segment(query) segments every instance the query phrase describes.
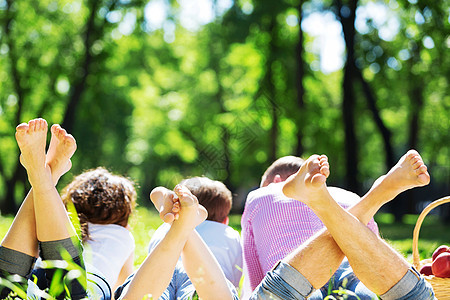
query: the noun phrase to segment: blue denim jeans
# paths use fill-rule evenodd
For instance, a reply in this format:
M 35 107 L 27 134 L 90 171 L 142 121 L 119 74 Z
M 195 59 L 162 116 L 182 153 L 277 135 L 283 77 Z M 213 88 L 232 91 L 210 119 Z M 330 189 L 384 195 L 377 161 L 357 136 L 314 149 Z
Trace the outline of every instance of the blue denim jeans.
M 273 299 L 287 300 L 302 299 L 324 299 L 328 294 L 328 285 L 333 284 L 331 290 L 338 290 L 342 287 L 348 295 L 348 299 L 362 299 L 360 300 L 378 299 L 378 296 L 369 290 L 356 278 L 347 261 L 343 263 L 333 276 L 332 280 L 326 285 L 320 289 L 315 290 L 305 277 L 295 269 L 289 265 L 283 262 L 278 263 L 274 269 L 268 272 L 260 284 L 253 293 L 250 299 L 254 300 Z M 412 267 L 400 281 L 396 284 L 387 292 L 379 297 L 384 300 L 431 300 L 435 299 L 433 289 L 418 272 Z M 353 292 L 357 296 L 352 296 Z
M 377 295 L 371 291 L 357 278 L 349 264 L 347 259 L 344 260 L 338 269 L 333 275 L 327 284 L 326 284 L 321 288 L 313 292 L 311 296 L 307 299 L 319 300 L 323 299 L 329 294 L 334 296 L 346 294 L 348 295 L 346 299 L 353 300 L 359 299 L 362 300 L 367 300 L 378 299 Z M 358 298 L 351 294 L 353 293 L 358 296 Z
M 174 271 L 171 282 L 160 298 L 160 300 L 192 299 L 195 293 L 195 289 L 189 278 L 187 274 L 180 263 L 178 263 Z
M 417 270 L 413 267 L 411 267 L 401 280 L 396 284 L 388 291 L 384 294 L 379 296 L 381 299 L 386 300 L 424 300 L 432 300 L 436 299 L 433 290 L 431 286 Z
M 196 295 L 196 291 L 181 263 L 179 262 L 176 266 L 171 280 L 169 285 L 160 297 L 159 300 L 183 300 L 192 299 Z M 127 279 L 115 292 L 115 299 L 122 299 L 122 298 L 132 279 L 135 274 L 131 274 Z M 231 282 L 227 280 L 230 291 L 232 291 L 234 300 L 239 300 L 237 291 Z

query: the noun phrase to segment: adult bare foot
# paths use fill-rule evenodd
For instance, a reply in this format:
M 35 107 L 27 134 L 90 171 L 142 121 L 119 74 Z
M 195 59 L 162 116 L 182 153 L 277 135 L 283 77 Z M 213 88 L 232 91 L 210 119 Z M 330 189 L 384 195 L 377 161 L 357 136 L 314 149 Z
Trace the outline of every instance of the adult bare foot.
M 75 139 L 72 135 L 67 133 L 65 129 L 61 128 L 61 126 L 55 123 L 51 128 L 51 138 L 49 147 L 47 153 L 46 158 L 46 162 L 49 166 L 52 172 L 52 177 L 55 184 L 56 184 L 60 177 L 68 171 L 69 171 L 72 165 L 71 160 L 70 160 L 74 153 L 77 147 Z
M 183 226 L 194 228 L 201 223 L 207 218 L 207 210 L 203 206 L 199 204 L 197 197 L 191 193 L 189 189 L 185 186 L 181 185 L 177 185 L 174 190 L 174 191 L 178 197 L 180 206 L 179 217 L 174 223 L 183 223 Z
M 286 180 L 283 187 L 283 192 L 286 196 L 303 202 L 308 204 L 309 200 L 322 193 L 326 190 L 326 180 L 329 175 L 329 167 L 328 158 L 324 155 L 313 155 L 307 159 L 298 172 L 292 175 L 288 178 Z
M 386 202 L 391 200 L 401 193 L 409 189 L 426 185 L 430 182 L 430 176 L 424 163 L 419 153 L 415 150 L 409 150 L 406 154 L 402 156 L 396 165 L 385 175 L 376 180 L 372 188 L 373 189 L 377 188 L 381 190 L 385 193 L 384 197 Z
M 46 120 L 39 118 L 38 119 L 34 119 L 26 123 L 19 124 L 16 128 L 16 132 L 15 136 L 21 152 L 20 161 L 27 171 L 31 185 L 38 184 L 42 180 L 41 176 L 46 173 L 45 155 L 46 141 L 48 126 Z

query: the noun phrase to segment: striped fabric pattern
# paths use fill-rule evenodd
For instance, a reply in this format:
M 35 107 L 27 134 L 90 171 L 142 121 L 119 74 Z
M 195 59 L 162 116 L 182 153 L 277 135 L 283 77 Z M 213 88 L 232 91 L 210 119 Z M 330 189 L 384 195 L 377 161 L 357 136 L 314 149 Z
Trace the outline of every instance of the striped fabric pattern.
M 304 203 L 285 197 L 281 190 L 283 183 L 273 184 L 253 191 L 248 195 L 241 221 L 242 230 L 241 235 L 244 258 L 244 274 L 247 278 L 245 290 L 256 288 L 266 273 L 280 260 L 295 249 L 318 231 L 324 227 L 319 218 Z M 337 188 L 329 188 L 332 194 L 342 207 L 347 208 L 360 199 L 357 195 Z M 368 226 L 372 231 L 378 234 L 378 227 L 372 219 Z M 340 197 L 335 197 L 336 193 Z

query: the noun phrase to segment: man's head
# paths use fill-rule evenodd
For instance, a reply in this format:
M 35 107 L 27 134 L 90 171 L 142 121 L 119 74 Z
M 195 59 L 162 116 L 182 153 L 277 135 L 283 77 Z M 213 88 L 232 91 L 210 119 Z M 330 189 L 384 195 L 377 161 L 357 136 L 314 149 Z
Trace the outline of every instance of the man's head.
M 286 156 L 278 159 L 270 165 L 263 175 L 261 180 L 260 187 L 264 187 L 270 184 L 270 183 L 274 183 L 281 182 L 285 180 L 291 175 L 295 173 L 299 170 L 301 166 L 304 162 L 304 160 L 298 157 L 292 156 Z
M 208 212 L 208 220 L 214 221 L 227 224 L 228 220 L 228 215 L 231 209 L 232 203 L 232 193 L 222 182 L 213 180 L 206 177 L 194 177 L 184 180 L 180 183 L 184 185 L 198 198 L 199 203 L 205 207 Z

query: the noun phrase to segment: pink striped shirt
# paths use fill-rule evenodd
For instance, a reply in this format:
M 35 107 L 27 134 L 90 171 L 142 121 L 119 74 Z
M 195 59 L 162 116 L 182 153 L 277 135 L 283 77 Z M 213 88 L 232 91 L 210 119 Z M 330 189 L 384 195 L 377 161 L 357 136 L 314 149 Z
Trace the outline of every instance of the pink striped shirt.
M 249 289 L 254 290 L 269 270 L 279 261 L 318 231 L 324 227 L 319 218 L 304 203 L 285 197 L 281 190 L 282 183 L 274 184 L 253 191 L 248 195 L 241 221 L 242 230 L 241 234 L 244 258 L 244 293 L 248 293 Z M 330 192 L 342 207 L 348 208 L 361 199 L 356 194 L 337 188 L 329 187 Z M 367 226 L 378 235 L 378 226 L 372 219 Z

